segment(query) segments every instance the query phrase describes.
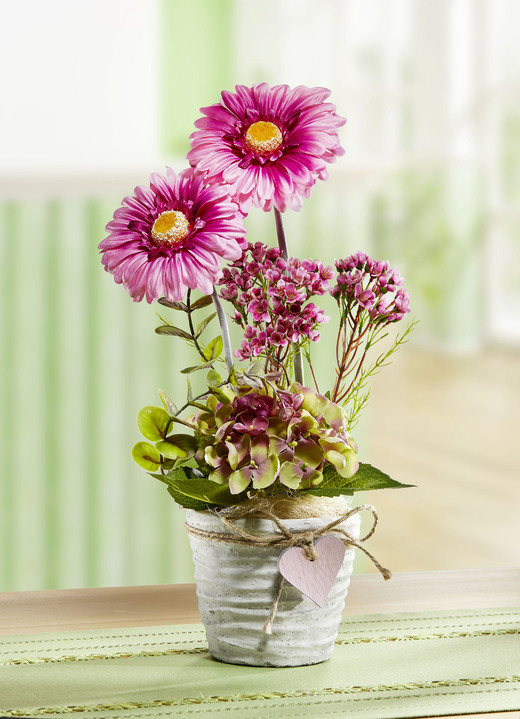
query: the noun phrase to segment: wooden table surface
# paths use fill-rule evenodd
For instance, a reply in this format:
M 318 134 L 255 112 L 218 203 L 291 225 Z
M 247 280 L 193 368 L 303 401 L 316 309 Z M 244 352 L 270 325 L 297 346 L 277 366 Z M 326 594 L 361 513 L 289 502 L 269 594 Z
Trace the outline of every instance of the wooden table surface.
M 133 626 L 152 626 L 200 622 L 194 584 L 167 585 L 0 593 L 0 635 Z M 353 575 L 344 614 L 362 614 L 520 606 L 520 568 L 480 570 L 455 570 L 428 572 L 405 572 L 395 574 L 390 582 L 384 582 L 379 574 Z M 485 714 L 463 715 L 467 717 L 486 717 L 490 719 L 520 717 L 520 712 L 496 712 Z

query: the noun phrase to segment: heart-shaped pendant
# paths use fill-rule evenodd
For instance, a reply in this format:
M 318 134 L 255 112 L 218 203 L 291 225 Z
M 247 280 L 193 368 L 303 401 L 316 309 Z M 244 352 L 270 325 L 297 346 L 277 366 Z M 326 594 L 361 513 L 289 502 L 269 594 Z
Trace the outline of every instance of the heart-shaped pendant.
M 290 547 L 282 552 L 278 560 L 278 568 L 280 573 L 287 581 L 298 589 L 320 607 L 324 606 L 328 595 L 343 562 L 345 551 L 345 544 L 336 536 L 328 535 L 318 539 L 315 543 L 316 559 L 312 561 L 308 559 L 304 549 L 300 547 Z

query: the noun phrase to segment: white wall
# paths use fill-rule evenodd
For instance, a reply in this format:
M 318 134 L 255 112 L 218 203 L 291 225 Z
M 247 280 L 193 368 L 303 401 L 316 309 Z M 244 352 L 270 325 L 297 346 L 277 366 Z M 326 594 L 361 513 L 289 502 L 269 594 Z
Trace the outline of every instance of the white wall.
M 10 174 L 120 170 L 144 164 L 157 155 L 159 98 L 158 0 L 21 0 L 5 5 L 0 24 L 0 174 Z

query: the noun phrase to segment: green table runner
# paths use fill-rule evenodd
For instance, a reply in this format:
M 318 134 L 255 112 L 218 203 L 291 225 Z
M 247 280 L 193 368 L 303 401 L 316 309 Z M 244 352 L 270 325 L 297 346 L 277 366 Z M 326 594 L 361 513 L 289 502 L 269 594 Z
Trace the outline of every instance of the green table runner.
M 0 712 L 3 716 L 56 717 L 66 714 L 103 719 L 121 719 L 174 716 L 222 717 L 224 710 L 234 719 L 277 719 L 281 716 L 317 717 L 351 717 L 373 719 L 520 709 L 520 609 L 494 609 L 490 610 L 441 612 L 347 617 L 343 620 L 332 659 L 320 665 L 294 668 L 254 668 L 222 664 L 211 659 L 206 650 L 204 632 L 200 625 L 149 627 L 0 637 Z

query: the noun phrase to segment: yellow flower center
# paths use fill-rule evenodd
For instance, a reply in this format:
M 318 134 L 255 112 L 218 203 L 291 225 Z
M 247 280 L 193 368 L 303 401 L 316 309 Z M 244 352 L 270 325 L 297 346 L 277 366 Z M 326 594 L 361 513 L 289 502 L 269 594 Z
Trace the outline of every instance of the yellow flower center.
M 182 211 L 164 211 L 158 216 L 153 225 L 151 234 L 154 241 L 158 244 L 170 247 L 174 247 L 182 243 L 188 234 L 190 228 L 188 220 Z
M 263 121 L 259 121 L 251 125 L 248 129 L 245 138 L 245 144 L 248 149 L 261 155 L 268 154 L 277 149 L 281 144 L 283 139 L 281 131 L 274 123 Z

